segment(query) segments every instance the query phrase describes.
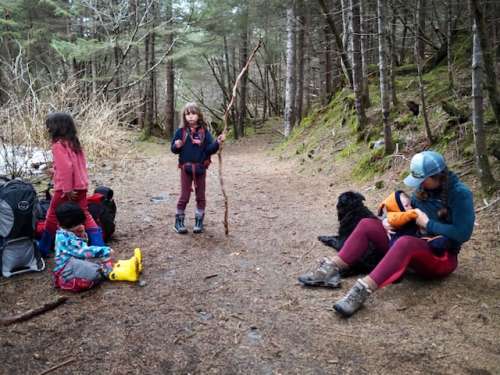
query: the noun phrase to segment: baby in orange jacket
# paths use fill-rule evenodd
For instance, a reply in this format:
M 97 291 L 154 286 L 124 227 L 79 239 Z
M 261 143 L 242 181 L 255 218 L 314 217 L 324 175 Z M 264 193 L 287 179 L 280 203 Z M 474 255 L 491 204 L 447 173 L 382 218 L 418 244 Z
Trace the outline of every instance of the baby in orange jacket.
M 431 237 L 425 237 L 425 233 L 416 225 L 417 212 L 411 205 L 411 198 L 404 192 L 399 190 L 392 193 L 379 205 L 378 216 L 389 224 L 395 230 L 388 233 L 391 246 L 400 236 L 408 235 L 420 237 L 428 241 L 430 247 L 436 255 L 442 255 L 449 246 L 449 242 L 447 238 L 443 236 Z

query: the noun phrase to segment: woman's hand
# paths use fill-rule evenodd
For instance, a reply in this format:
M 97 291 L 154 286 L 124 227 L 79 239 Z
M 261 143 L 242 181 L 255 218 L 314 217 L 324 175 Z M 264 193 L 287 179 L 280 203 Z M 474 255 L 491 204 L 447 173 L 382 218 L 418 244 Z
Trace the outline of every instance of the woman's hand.
M 176 140 L 174 144 L 175 144 L 176 148 L 178 148 L 178 149 L 182 147 L 183 143 L 182 140 L 178 139 L 180 140 Z
M 426 213 L 417 208 L 415 210 L 418 216 L 417 215 L 416 223 L 418 226 L 424 229 L 426 229 L 429 219 Z
M 222 144 L 225 140 L 226 137 L 224 133 L 220 134 L 217 138 L 217 142 L 220 144 Z

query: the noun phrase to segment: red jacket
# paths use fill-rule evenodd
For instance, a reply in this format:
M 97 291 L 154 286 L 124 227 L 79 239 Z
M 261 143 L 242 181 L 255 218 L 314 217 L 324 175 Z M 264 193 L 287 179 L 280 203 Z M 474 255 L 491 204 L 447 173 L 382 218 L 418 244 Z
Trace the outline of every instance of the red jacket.
M 58 140 L 52 144 L 52 149 L 54 169 L 54 174 L 53 178 L 55 191 L 62 191 L 63 193 L 67 193 L 73 190 L 88 190 L 88 176 L 85 156 L 83 152 L 77 153 L 73 150 L 67 142 L 62 140 Z

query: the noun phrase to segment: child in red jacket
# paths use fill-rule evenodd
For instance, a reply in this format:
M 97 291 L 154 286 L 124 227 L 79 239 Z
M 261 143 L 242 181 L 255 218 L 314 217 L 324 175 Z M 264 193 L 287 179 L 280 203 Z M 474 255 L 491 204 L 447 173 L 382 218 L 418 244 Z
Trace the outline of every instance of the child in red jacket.
M 75 124 L 70 114 L 57 112 L 49 115 L 46 120 L 46 128 L 52 143 L 54 193 L 46 217 L 45 229 L 39 242 L 39 249 L 43 256 L 47 256 L 53 245 L 58 223 L 55 213 L 56 209 L 61 203 L 71 201 L 77 203 L 82 209 L 85 215 L 85 227 L 91 245 L 101 246 L 105 245 L 103 239 L 101 230 L 97 225 L 88 210 L 87 200 L 88 176 L 85 156 L 78 137 Z

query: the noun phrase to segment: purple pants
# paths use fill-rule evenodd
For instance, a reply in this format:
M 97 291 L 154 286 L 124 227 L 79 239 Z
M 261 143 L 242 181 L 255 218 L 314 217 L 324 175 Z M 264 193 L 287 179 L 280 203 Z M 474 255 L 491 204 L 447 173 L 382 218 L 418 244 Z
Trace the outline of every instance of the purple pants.
M 361 258 L 368 249 L 369 241 L 374 246 L 376 250 L 385 254 L 381 261 L 369 275 L 380 288 L 397 280 L 405 271 L 409 267 L 420 275 L 429 278 L 438 278 L 447 276 L 457 268 L 457 255 L 447 251 L 441 256 L 434 255 L 426 240 L 411 236 L 401 236 L 390 248 L 387 233 L 380 220 L 372 219 L 362 219 L 346 241 L 338 255 L 346 264 L 351 265 Z
M 181 193 L 177 205 L 177 211 L 184 211 L 189 201 L 192 189 L 193 181 L 194 185 L 196 198 L 197 209 L 204 210 L 206 205 L 205 191 L 206 181 L 206 172 L 201 175 L 196 175 L 194 176 L 185 172 L 183 168 L 180 169 Z

